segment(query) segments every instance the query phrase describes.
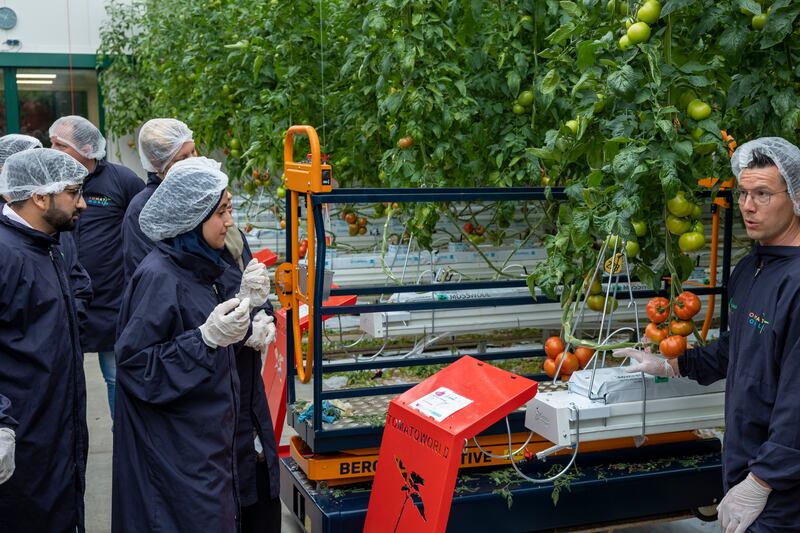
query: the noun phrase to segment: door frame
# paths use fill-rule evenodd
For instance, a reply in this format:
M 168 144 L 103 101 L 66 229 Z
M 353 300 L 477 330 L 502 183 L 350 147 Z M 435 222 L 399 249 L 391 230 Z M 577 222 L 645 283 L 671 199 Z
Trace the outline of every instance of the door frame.
M 44 53 L 18 53 L 0 52 L 0 67 L 3 73 L 4 91 L 4 102 L 6 113 L 6 133 L 19 133 L 20 129 L 19 116 L 19 100 L 16 79 L 17 68 L 54 68 L 67 69 L 71 66 L 72 70 L 95 70 L 99 72 L 96 54 L 74 54 Z M 99 129 L 105 136 L 105 118 L 102 92 L 98 82 L 98 103 Z

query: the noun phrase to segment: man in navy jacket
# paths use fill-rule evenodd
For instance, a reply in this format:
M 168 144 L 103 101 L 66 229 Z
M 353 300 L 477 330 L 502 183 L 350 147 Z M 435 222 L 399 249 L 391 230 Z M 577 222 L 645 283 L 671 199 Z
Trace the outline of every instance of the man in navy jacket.
M 744 144 L 733 154 L 732 167 L 738 181 L 735 192 L 748 236 L 757 242 L 752 252 L 738 263 L 730 279 L 729 288 L 730 329 L 717 342 L 689 350 L 680 358 L 668 360 L 637 350 L 620 350 L 615 355 L 629 355 L 640 362 L 627 370 L 666 377 L 685 376 L 705 385 L 726 378 L 725 418 L 726 428 L 723 450 L 723 482 L 726 493 L 718 508 L 721 525 L 726 532 L 800 532 L 800 149 L 782 138 L 762 138 Z
M 89 173 L 85 180 L 83 193 L 87 208 L 77 225 L 74 235 L 79 254 L 79 261 L 91 278 L 94 296 L 86 311 L 86 317 L 82 324 L 82 343 L 84 352 L 98 352 L 102 372 L 107 385 L 109 406 L 113 418 L 114 412 L 114 394 L 116 371 L 114 348 L 117 319 L 125 286 L 122 258 L 122 223 L 127 207 L 135 195 L 145 187 L 143 181 L 128 168 L 107 162 L 104 158 L 106 142 L 99 130 L 85 118 L 77 116 L 67 116 L 59 119 L 52 125 L 49 132 L 53 148 L 69 154 L 87 168 Z
M 85 205 L 81 196 L 81 186 L 87 169 L 68 155 L 49 149 L 38 149 L 17 153 L 8 158 L 0 175 L 0 193 L 10 198 L 0 214 L 0 253 L 4 259 L 0 273 L 0 390 L 5 399 L 0 399 L 0 432 L 14 432 L 15 448 L 11 476 L 0 488 L 0 531 L 42 533 L 83 531 L 85 476 L 88 442 L 83 356 L 79 341 L 76 304 L 69 279 L 70 271 L 59 240 L 59 232 L 72 229 Z

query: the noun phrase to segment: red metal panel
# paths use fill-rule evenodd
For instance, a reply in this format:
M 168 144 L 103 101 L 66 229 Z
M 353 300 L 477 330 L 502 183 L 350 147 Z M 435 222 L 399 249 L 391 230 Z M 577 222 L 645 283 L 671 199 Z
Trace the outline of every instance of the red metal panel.
M 537 382 L 510 373 L 468 356 L 465 356 L 390 402 L 364 529 L 368 533 L 382 533 L 388 531 L 421 533 L 445 532 L 465 438 L 473 437 L 505 415 L 515 410 L 533 397 L 537 390 Z M 444 387 L 472 402 L 439 422 L 411 406 L 415 401 Z

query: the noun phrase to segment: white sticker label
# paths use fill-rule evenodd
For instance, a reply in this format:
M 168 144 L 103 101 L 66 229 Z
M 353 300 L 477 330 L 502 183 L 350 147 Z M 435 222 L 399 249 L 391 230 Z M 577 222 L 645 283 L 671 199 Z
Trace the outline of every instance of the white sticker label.
M 413 402 L 411 407 L 432 418 L 438 422 L 441 422 L 449 416 L 474 402 L 472 400 L 464 397 L 445 387 L 441 387 L 433 392 Z

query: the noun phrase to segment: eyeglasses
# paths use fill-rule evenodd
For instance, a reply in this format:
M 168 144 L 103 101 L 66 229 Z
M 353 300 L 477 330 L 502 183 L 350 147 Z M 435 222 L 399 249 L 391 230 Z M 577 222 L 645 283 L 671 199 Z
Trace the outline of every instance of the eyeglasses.
M 76 199 L 82 196 L 82 192 L 83 190 L 81 185 L 80 187 L 74 188 L 67 188 L 62 191 L 63 192 L 70 195 L 73 199 Z
M 734 197 L 740 205 L 745 205 L 748 196 L 750 196 L 755 204 L 758 205 L 764 206 L 769 204 L 771 199 L 775 195 L 789 191 L 785 190 L 773 192 L 762 190 L 749 191 L 744 189 L 739 188 L 734 190 Z

